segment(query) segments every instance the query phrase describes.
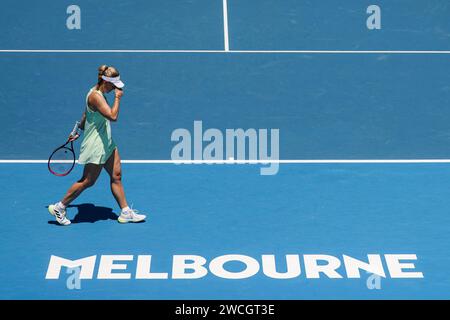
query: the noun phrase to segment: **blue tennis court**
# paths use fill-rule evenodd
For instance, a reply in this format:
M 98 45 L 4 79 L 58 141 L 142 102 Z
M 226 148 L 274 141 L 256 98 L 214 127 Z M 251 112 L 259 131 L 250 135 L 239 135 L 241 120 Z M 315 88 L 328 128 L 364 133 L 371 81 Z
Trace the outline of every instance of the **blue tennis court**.
M 446 273 L 450 262 L 450 150 L 449 146 L 450 94 L 450 4 L 446 1 L 379 1 L 381 29 L 367 29 L 369 1 L 224 0 L 108 1 L 109 5 L 79 0 L 80 29 L 69 29 L 71 1 L 22 2 L 3 0 L 0 15 L 0 105 L 3 120 L 0 137 L 0 200 L 4 209 L 0 231 L 4 241 L 0 249 L 0 299 L 450 299 L 450 283 Z M 122 158 L 123 181 L 128 201 L 148 216 L 144 223 L 123 225 L 116 222 L 121 211 L 110 192 L 108 175 L 104 171 L 95 185 L 80 195 L 67 209 L 72 225 L 59 227 L 45 206 L 60 200 L 70 185 L 82 176 L 83 167 L 79 164 L 67 177 L 56 177 L 47 170 L 47 158 L 55 147 L 61 144 L 84 110 L 86 93 L 96 82 L 96 69 L 103 64 L 115 66 L 126 84 L 118 121 L 110 126 Z M 235 143 L 230 151 L 226 132 L 239 129 L 256 132 L 257 146 L 246 145 L 247 156 L 254 146 L 258 151 L 254 163 L 240 164 Z M 193 159 L 175 163 L 173 133 L 180 129 L 191 134 L 189 148 Z M 205 132 L 222 133 L 216 161 L 203 161 L 212 140 L 205 138 Z M 260 157 L 265 140 L 270 161 Z M 80 140 L 74 146 L 78 157 Z

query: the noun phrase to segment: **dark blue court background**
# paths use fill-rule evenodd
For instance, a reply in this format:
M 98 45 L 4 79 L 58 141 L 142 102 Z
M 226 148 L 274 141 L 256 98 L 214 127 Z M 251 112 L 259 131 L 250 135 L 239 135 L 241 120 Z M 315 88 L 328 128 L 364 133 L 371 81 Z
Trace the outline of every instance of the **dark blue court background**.
M 386 165 L 282 165 L 278 176 L 260 177 L 258 166 L 226 166 L 124 165 L 124 182 L 129 201 L 149 215 L 147 223 L 123 226 L 114 221 L 118 208 L 109 192 L 108 180 L 104 173 L 94 188 L 83 194 L 67 212 L 77 222 L 68 228 L 54 226 L 45 206 L 60 199 L 69 185 L 81 175 L 80 166 L 67 178 L 57 178 L 47 173 L 45 164 L 0 164 L 0 199 L 5 211 L 0 229 L 4 244 L 0 248 L 0 298 L 165 299 L 336 299 L 449 298 L 450 284 L 447 275 L 449 240 L 448 201 L 450 173 L 446 164 Z M 50 151 L 62 142 L 84 109 L 86 92 L 96 83 L 98 65 L 105 64 L 117 66 L 126 85 L 118 123 L 113 123 L 113 133 L 123 159 L 169 159 L 172 146 L 170 134 L 175 128 L 192 128 L 193 120 L 202 120 L 204 128 L 280 128 L 280 155 L 282 159 L 448 159 L 450 83 L 448 73 L 450 62 L 447 54 L 344 54 L 222 53 L 27 53 L 0 52 L 1 159 L 46 159 Z M 446 1 L 284 1 L 228 0 L 230 50 L 450 50 L 450 4 Z M 222 4 L 221 0 L 104 2 L 82 1 L 3 1 L 0 13 L 0 50 L 27 49 L 99 49 L 224 50 Z M 416 268 L 424 273 L 425 279 L 382 279 L 382 290 L 367 290 L 365 279 L 271 280 L 260 274 L 248 280 L 231 281 L 212 277 L 191 281 L 83 281 L 81 291 L 67 291 L 65 280 L 45 281 L 45 273 L 51 253 L 73 260 L 95 254 L 153 254 L 155 271 L 169 271 L 173 254 L 197 254 L 209 259 L 234 252 L 259 258 L 263 254 L 347 254 L 363 260 L 368 253 L 416 253 Z M 382 30 L 369 31 L 366 27 L 366 7 L 376 3 L 382 8 Z M 81 6 L 82 30 L 66 29 L 66 7 L 72 3 Z

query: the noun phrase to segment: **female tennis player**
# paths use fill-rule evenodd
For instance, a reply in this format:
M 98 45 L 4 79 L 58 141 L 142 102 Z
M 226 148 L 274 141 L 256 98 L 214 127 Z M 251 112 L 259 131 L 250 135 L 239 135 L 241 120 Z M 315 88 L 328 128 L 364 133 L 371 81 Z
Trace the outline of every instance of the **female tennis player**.
M 121 166 L 119 153 L 116 145 L 112 138 L 111 132 L 110 121 L 117 121 L 119 112 L 120 101 L 123 94 L 124 83 L 120 80 L 120 76 L 118 70 L 111 66 L 102 65 L 98 70 L 98 84 L 89 90 L 86 99 L 86 108 L 79 125 L 80 129 L 84 130 L 84 137 L 81 145 L 78 163 L 84 164 L 84 171 L 81 179 L 71 186 L 62 200 L 48 207 L 49 212 L 56 217 L 56 221 L 62 225 L 68 225 L 72 222 L 66 217 L 66 207 L 86 189 L 94 185 L 101 172 L 102 168 L 106 170 L 110 177 L 111 190 L 117 202 L 121 209 L 121 213 L 117 220 L 121 223 L 134 222 L 139 222 L 145 220 L 146 216 L 138 213 L 129 207 L 126 200 L 123 186 L 121 180 Z M 115 88 L 115 98 L 112 109 L 108 104 L 105 94 L 110 92 Z M 79 137 L 78 133 L 76 136 L 71 138 L 75 140 Z

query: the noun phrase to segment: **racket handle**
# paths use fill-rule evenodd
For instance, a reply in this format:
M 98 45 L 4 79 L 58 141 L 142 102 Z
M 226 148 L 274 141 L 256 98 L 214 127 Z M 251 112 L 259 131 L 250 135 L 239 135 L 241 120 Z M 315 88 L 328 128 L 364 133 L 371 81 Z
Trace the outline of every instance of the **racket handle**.
M 77 121 L 70 135 L 73 136 L 75 136 L 77 134 L 80 123 L 81 122 Z

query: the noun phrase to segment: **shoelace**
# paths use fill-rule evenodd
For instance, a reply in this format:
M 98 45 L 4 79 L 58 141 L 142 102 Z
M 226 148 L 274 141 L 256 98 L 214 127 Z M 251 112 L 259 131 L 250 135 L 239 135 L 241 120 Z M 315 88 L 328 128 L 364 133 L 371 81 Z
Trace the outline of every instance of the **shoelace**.
M 131 213 L 132 215 L 140 213 L 139 212 L 139 211 L 135 209 L 133 209 L 133 204 L 131 204 L 130 209 L 127 213 Z

